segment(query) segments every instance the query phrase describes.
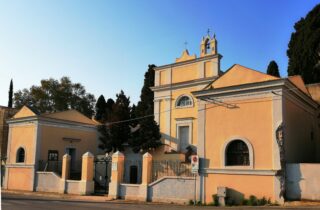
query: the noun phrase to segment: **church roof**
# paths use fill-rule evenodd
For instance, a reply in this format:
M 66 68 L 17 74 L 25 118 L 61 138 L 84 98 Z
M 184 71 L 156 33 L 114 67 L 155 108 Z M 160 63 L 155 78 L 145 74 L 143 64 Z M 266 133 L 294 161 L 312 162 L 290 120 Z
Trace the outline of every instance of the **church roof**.
M 235 86 L 245 84 L 255 83 L 259 82 L 263 82 L 272 80 L 276 80 L 280 79 L 280 78 L 266 74 L 250 68 L 237 64 L 235 64 L 225 72 L 222 76 L 208 84 L 204 89 L 205 90 L 213 88 L 217 88 Z
M 91 125 L 98 125 L 99 123 L 87 117 L 81 113 L 76 110 L 68 110 L 59 112 L 51 113 L 45 113 L 41 114 L 35 109 L 29 106 L 23 106 L 13 117 L 13 119 L 27 118 L 30 117 L 37 117 L 51 119 L 61 120 L 71 122 L 86 124 Z

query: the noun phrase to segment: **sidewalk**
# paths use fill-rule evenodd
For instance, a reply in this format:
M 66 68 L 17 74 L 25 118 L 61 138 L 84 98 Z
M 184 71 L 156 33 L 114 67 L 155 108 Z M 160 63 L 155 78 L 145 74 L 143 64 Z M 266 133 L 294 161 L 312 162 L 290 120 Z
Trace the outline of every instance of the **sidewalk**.
M 36 197 L 40 199 L 61 200 L 72 201 L 93 202 L 101 202 L 123 203 L 130 204 L 128 203 L 136 204 L 141 203 L 151 205 L 168 205 L 169 203 L 147 202 L 136 201 L 130 200 L 125 200 L 113 199 L 109 197 L 106 195 L 89 195 L 83 196 L 79 195 L 63 194 L 56 193 L 42 192 L 17 191 L 9 190 L 5 190 L 1 189 L 1 194 L 21 195 L 25 196 L 29 196 Z M 306 206 L 314 207 L 320 207 L 320 201 L 289 201 L 284 203 L 285 204 L 281 207 L 290 207 L 294 208 L 299 207 L 308 207 Z M 247 207 L 251 208 L 248 206 L 237 206 L 240 207 Z M 270 208 L 274 208 L 276 206 L 269 206 Z M 178 204 L 173 204 L 176 205 Z M 263 206 L 266 207 L 268 206 Z
M 87 195 L 83 196 L 79 195 L 63 194 L 46 192 L 37 192 L 21 191 L 5 190 L 1 189 L 1 194 L 5 193 L 6 194 L 11 194 L 22 195 L 46 198 L 51 199 L 69 200 L 78 201 L 100 202 L 112 201 L 115 200 L 107 196 L 101 195 Z

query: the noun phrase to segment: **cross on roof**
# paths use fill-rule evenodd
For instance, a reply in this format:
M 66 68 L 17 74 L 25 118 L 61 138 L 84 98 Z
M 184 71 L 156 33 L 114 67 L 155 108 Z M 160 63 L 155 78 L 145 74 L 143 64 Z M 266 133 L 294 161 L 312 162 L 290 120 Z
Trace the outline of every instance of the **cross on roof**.
M 207 33 L 209 37 L 210 35 L 210 29 L 208 27 Z
M 186 50 L 187 48 L 188 42 L 186 41 L 184 42 L 185 48 Z

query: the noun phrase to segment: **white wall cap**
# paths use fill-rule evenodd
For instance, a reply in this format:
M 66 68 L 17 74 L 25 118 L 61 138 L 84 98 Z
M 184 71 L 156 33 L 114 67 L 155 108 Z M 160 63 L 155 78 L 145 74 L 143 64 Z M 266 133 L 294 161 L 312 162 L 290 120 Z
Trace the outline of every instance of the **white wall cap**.
M 81 156 L 83 157 L 86 156 L 90 157 L 94 157 L 94 155 L 90 152 L 89 151 L 85 153 Z
M 63 155 L 63 158 L 71 158 L 71 156 L 67 153 Z
M 143 158 L 148 158 L 153 156 L 148 152 L 146 152 L 143 156 Z
M 115 152 L 112 156 L 113 157 L 124 157 L 124 154 L 119 151 Z

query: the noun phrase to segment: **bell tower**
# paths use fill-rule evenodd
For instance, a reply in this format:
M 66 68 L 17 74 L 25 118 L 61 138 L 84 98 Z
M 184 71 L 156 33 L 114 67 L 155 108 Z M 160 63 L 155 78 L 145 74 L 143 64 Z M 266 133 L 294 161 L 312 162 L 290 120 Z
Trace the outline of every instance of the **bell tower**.
M 209 33 L 208 31 L 208 35 L 205 37 L 203 37 L 201 42 L 200 49 L 200 57 L 203 57 L 207 55 L 213 55 L 217 54 L 217 42 L 215 34 L 214 33 L 213 37 L 210 37 Z

